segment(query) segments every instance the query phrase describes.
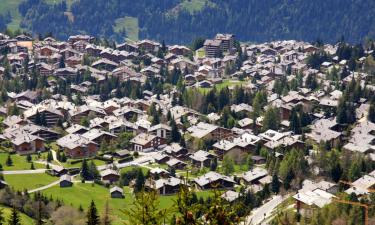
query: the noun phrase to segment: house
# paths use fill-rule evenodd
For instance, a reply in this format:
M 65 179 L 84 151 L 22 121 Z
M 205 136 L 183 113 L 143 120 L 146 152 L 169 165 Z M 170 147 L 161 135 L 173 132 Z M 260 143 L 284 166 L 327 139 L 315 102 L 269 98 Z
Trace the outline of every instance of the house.
M 24 111 L 24 117 L 34 122 L 35 123 L 37 119 L 41 119 L 45 120 L 46 124 L 46 126 L 51 127 L 57 125 L 58 121 L 60 120 L 62 121 L 64 117 L 60 110 L 47 106 L 42 105 L 38 105 L 36 106 Z
M 80 158 L 92 156 L 96 155 L 96 154 L 98 150 L 98 144 L 78 134 L 69 134 L 57 140 L 57 145 L 62 148 L 67 156 L 73 158 Z
M 73 184 L 72 179 L 70 175 L 64 174 L 66 175 L 63 175 L 60 177 L 59 184 L 61 188 L 67 187 L 71 187 Z
M 161 146 L 166 144 L 166 140 L 157 136 L 152 134 L 140 133 L 129 142 L 133 145 L 133 149 L 134 151 L 147 152 L 151 151 Z
M 375 185 L 375 170 L 370 173 L 361 177 L 353 182 L 351 185 L 352 186 L 348 189 L 344 191 L 348 194 L 349 194 L 353 193 L 357 195 L 368 195 L 370 192 L 369 188 L 370 189 L 374 189 Z
M 116 171 L 112 169 L 107 169 L 103 171 L 102 170 L 100 174 L 101 176 L 102 181 L 106 183 L 113 183 L 118 181 L 120 177 L 120 174 Z
M 234 202 L 240 195 L 239 193 L 231 190 L 229 190 L 227 191 L 221 195 L 221 199 L 222 198 L 229 202 Z
M 201 122 L 196 125 L 192 126 L 187 129 L 191 136 L 198 139 L 211 140 L 216 140 L 227 139 L 233 136 L 233 134 L 231 130 L 225 128 L 210 124 L 202 122 Z
M 51 168 L 52 166 L 52 171 L 51 171 L 54 176 L 62 177 L 60 176 L 67 174 L 68 171 L 63 166 L 57 165 L 52 165 Z
M 256 167 L 246 172 L 239 176 L 244 183 L 249 184 L 259 184 L 259 180 L 262 178 L 267 176 L 268 175 L 268 171 L 265 169 L 260 167 Z
M 193 180 L 196 185 L 196 187 L 202 190 L 213 189 L 211 188 L 226 189 L 232 189 L 234 186 L 235 182 L 232 177 L 225 176 L 216 172 L 211 171 L 207 173 L 199 177 L 198 177 Z
M 150 171 L 150 176 L 154 179 L 159 179 L 160 177 L 164 178 L 168 178 L 169 176 L 169 172 L 167 170 L 160 168 L 152 168 Z
M 171 143 L 163 148 L 163 150 L 166 154 L 174 157 L 180 159 L 184 158 L 188 152 L 186 148 L 182 147 L 180 144 L 176 143 Z
M 44 151 L 45 149 L 44 143 L 44 139 L 38 136 L 30 134 L 30 133 L 25 130 L 17 128 L 16 129 L 8 128 L 8 132 L 6 129 L 3 134 L 4 138 L 5 139 L 9 140 L 13 146 L 13 150 L 19 154 L 23 155 L 26 154 L 30 154 L 35 153 L 39 151 Z
M 168 139 L 170 138 L 170 134 L 172 129 L 169 125 L 163 124 L 157 124 L 157 125 L 150 127 L 149 130 L 150 133 L 156 136 L 164 139 Z
M 170 157 L 164 153 L 162 151 L 161 153 L 157 153 L 154 155 L 153 156 L 153 157 L 155 161 L 156 162 L 160 164 L 163 164 L 167 162 L 168 160 L 169 162 Z
M 194 165 L 200 168 L 208 167 L 210 166 L 212 161 L 215 157 L 214 155 L 209 153 L 209 152 L 201 150 L 199 150 L 188 157 L 191 159 L 193 165 Z
M 130 151 L 129 151 L 125 149 L 123 150 L 119 150 L 114 153 L 114 156 L 117 158 L 123 159 L 131 157 L 131 155 Z
M 322 208 L 328 204 L 330 204 L 335 196 L 323 190 L 319 189 L 316 189 L 312 191 L 300 191 L 292 197 L 296 200 L 295 208 L 296 206 L 297 211 L 307 217 L 311 217 L 315 209 L 320 208 Z
M 124 194 L 123 189 L 117 186 L 115 186 L 110 189 L 110 194 L 111 198 L 124 198 Z
M 334 119 L 321 119 L 316 121 L 312 126 L 311 124 L 311 133 L 308 133 L 305 135 L 316 143 L 320 143 L 321 141 L 326 142 L 328 142 L 331 146 L 335 146 L 339 145 L 342 135 L 341 133 L 331 129 L 337 126 L 336 120 Z
M 184 162 L 175 158 L 172 158 L 166 162 L 166 163 L 170 169 L 171 168 L 172 168 L 176 170 L 183 170 L 186 166 L 187 164 Z
M 220 46 L 222 51 L 225 52 L 231 52 L 234 47 L 234 40 L 235 36 L 232 34 L 217 34 L 215 38 L 215 40 L 219 40 L 220 42 Z
M 147 182 L 146 183 L 146 187 L 150 189 L 156 190 L 158 194 L 163 195 L 170 195 L 179 192 L 180 188 L 180 187 L 182 184 L 182 180 L 179 179 L 174 177 L 171 177 L 167 178 L 162 178 L 155 181 Z

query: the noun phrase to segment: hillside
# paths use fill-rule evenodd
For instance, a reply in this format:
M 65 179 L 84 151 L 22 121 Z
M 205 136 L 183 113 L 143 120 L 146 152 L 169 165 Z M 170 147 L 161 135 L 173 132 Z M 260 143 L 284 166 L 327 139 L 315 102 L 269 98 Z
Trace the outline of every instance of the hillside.
M 80 32 L 98 36 L 103 36 L 121 41 L 127 36 L 132 39 L 147 38 L 158 40 L 165 40 L 169 43 L 186 43 L 198 36 L 208 37 L 220 32 L 235 33 L 239 39 L 259 42 L 280 39 L 297 39 L 311 41 L 319 38 L 329 42 L 335 42 L 343 36 L 350 42 L 358 42 L 375 35 L 375 18 L 370 15 L 375 15 L 375 1 L 361 0 L 317 0 L 313 1 L 293 0 L 266 0 L 262 1 L 250 0 L 141 0 L 135 2 L 130 0 L 117 1 L 113 0 L 82 0 L 78 1 L 70 0 L 65 4 L 61 4 L 62 0 L 24 0 L 22 12 L 18 12 L 17 8 L 21 1 L 7 0 L 0 0 L 5 5 L 0 12 L 5 13 L 9 10 L 13 16 L 10 28 L 15 28 L 18 23 L 23 29 L 42 34 L 50 32 L 61 38 Z M 64 12 L 71 10 L 74 20 L 69 21 Z

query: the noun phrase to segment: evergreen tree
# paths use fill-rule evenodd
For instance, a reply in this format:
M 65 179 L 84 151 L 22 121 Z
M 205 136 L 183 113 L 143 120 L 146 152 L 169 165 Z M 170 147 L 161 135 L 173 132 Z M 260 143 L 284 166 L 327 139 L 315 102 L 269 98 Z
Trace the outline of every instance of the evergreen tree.
M 8 154 L 6 161 L 6 165 L 8 166 L 12 166 L 13 164 L 13 162 L 10 154 Z
M 136 182 L 135 183 L 134 190 L 135 192 L 139 192 L 143 189 L 145 182 L 145 178 L 143 173 L 141 169 L 140 168 L 137 172 Z
M 8 225 L 21 225 L 19 214 L 15 206 L 13 206 L 10 217 L 9 217 L 8 221 Z
M 51 151 L 49 151 L 47 155 L 47 162 L 51 162 L 53 160 L 53 156 Z
M 31 163 L 31 167 L 30 168 L 31 170 L 35 170 L 35 167 L 32 161 Z
M 172 118 L 170 122 L 171 130 L 171 142 L 179 142 L 181 138 L 181 135 L 179 131 L 176 123 L 174 119 Z
M 274 193 L 278 194 L 279 192 L 280 186 L 280 182 L 278 177 L 275 173 L 272 178 L 271 187 L 271 191 Z
M 82 163 L 81 170 L 80 174 L 83 179 L 88 180 L 91 178 L 90 175 L 89 169 L 86 159 L 83 159 Z
M 291 115 L 290 118 L 290 129 L 296 134 L 301 134 L 301 132 L 302 132 L 300 119 L 295 109 L 292 109 Z
M 93 200 L 92 200 L 89 208 L 87 212 L 87 220 L 86 224 L 89 225 L 99 225 L 100 223 L 100 218 L 98 214 L 97 209 Z
M 228 156 L 226 156 L 223 158 L 222 165 L 223 171 L 225 175 L 229 175 L 234 172 L 234 163 L 233 159 Z
M 29 154 L 26 156 L 26 160 L 29 164 L 32 160 L 32 158 L 30 154 Z

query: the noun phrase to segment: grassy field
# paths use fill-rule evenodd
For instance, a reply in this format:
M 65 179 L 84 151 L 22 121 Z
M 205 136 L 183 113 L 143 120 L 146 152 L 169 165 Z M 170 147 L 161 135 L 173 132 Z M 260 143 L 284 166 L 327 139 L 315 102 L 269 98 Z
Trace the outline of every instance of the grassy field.
M 214 4 L 208 0 L 185 0 L 180 3 L 180 7 L 186 10 L 192 14 L 197 12 L 201 11 L 206 4 L 210 6 L 213 6 Z
M 66 168 L 81 168 L 82 162 L 76 163 L 74 164 L 70 163 L 74 160 L 68 159 L 66 163 L 60 163 Z M 93 159 L 94 162 L 96 166 L 100 166 L 105 165 L 105 162 L 101 160 L 95 159 Z M 92 160 L 88 160 L 89 164 L 91 161 Z
M 47 196 L 51 196 L 55 199 L 62 199 L 65 204 L 70 204 L 73 206 L 78 208 L 81 204 L 84 209 L 88 207 L 91 201 L 94 200 L 99 212 L 102 213 L 106 202 L 107 200 L 111 209 L 111 213 L 113 217 L 114 225 L 118 225 L 123 224 L 126 220 L 126 216 L 121 210 L 131 209 L 134 198 L 131 191 L 128 187 L 124 187 L 125 199 L 114 199 L 110 198 L 109 189 L 99 185 L 75 183 L 73 187 L 65 188 L 61 188 L 57 186 L 51 188 L 43 191 Z M 177 196 L 173 195 L 174 196 L 160 196 L 160 208 L 165 209 L 171 209 Z M 197 194 L 198 198 L 201 197 L 205 198 L 210 195 L 210 192 L 199 192 Z
M 20 217 L 20 224 L 25 225 L 34 225 L 34 220 L 28 216 L 22 213 L 19 213 Z M 2 215 L 5 219 L 5 221 L 7 221 L 11 214 L 11 208 L 3 206 L 0 206 L 0 210 L 1 208 L 3 212 L 3 215 Z
M 16 190 L 22 191 L 22 190 L 26 189 L 30 190 L 44 186 L 58 180 L 58 178 L 49 175 L 44 173 L 40 173 L 42 174 L 24 174 L 8 175 L 4 175 L 4 178 L 7 183 Z
M 31 163 L 28 163 L 26 159 L 26 156 L 21 156 L 17 154 L 10 155 L 13 162 L 13 164 L 12 166 L 8 166 L 7 167 L 6 162 L 8 155 L 8 153 L 0 153 L 0 163 L 3 167 L 4 170 L 29 170 L 31 167 Z M 36 169 L 41 168 L 45 168 L 45 166 L 40 164 L 34 163 L 34 166 Z M 35 160 L 37 156 L 36 155 L 32 155 L 32 159 Z
M 134 17 L 130 17 L 126 16 L 127 17 L 116 19 L 114 27 L 114 31 L 117 33 L 118 33 L 123 29 L 125 30 L 127 34 L 127 38 L 133 41 L 137 41 L 139 37 L 139 30 L 138 19 Z
M 227 80 L 223 80 L 223 82 L 218 84 L 215 84 L 216 89 L 220 91 L 222 89 L 226 87 L 232 87 L 237 86 L 244 85 L 248 82 L 246 81 L 239 81 Z M 205 94 L 211 90 L 213 88 L 198 88 L 199 92 L 203 94 Z

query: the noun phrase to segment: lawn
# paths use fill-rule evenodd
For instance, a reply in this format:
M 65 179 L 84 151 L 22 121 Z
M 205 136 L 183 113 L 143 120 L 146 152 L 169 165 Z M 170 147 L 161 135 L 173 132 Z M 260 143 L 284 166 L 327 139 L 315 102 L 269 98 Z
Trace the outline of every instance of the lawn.
M 234 80 L 230 80 L 226 79 L 228 80 L 223 80 L 223 82 L 222 83 L 216 84 L 214 85 L 218 91 L 226 87 L 232 87 L 237 86 L 244 85 L 248 82 L 244 80 L 245 81 Z M 200 93 L 205 94 L 209 92 L 212 88 L 198 88 L 198 89 Z
M 65 188 L 61 188 L 57 186 L 51 188 L 43 191 L 46 196 L 51 196 L 55 199 L 59 199 L 63 200 L 65 204 L 70 204 L 73 206 L 78 208 L 81 204 L 84 209 L 88 208 L 91 201 L 94 200 L 99 211 L 99 212 L 103 212 L 106 201 L 108 201 L 110 206 L 113 218 L 114 225 L 118 225 L 123 224 L 126 220 L 126 216 L 121 210 L 131 209 L 134 197 L 131 193 L 131 191 L 128 187 L 124 187 L 125 199 L 110 199 L 109 189 L 99 185 L 91 184 L 75 183 L 73 187 Z M 161 209 L 168 209 L 169 213 L 176 199 L 176 195 L 171 196 L 160 196 L 159 203 Z M 202 197 L 205 198 L 210 195 L 210 192 L 205 191 L 203 192 L 198 192 L 197 194 L 198 198 Z
M 132 166 L 128 166 L 130 167 L 125 167 L 120 170 L 120 174 L 133 170 L 135 168 L 141 168 L 142 171 L 145 176 L 148 172 L 150 170 L 144 167 Z
M 181 2 L 180 5 L 181 8 L 186 10 L 190 13 L 192 14 L 198 12 L 202 10 L 206 4 L 211 7 L 214 6 L 214 3 L 213 3 L 208 0 L 185 0 Z
M 25 214 L 21 213 L 19 213 L 20 217 L 20 224 L 25 225 L 35 225 L 34 220 Z M 3 206 L 0 206 L 0 209 L 2 209 L 3 215 L 2 215 L 5 219 L 5 221 L 7 221 L 11 214 L 11 208 Z
M 8 153 L 0 153 L 0 163 L 3 167 L 4 170 L 30 170 L 31 166 L 31 163 L 28 163 L 26 159 L 26 156 L 21 156 L 17 154 L 12 154 L 11 157 L 13 164 L 12 166 L 8 166 L 7 167 L 6 162 L 8 155 Z M 45 168 L 45 166 L 37 163 L 34 163 L 34 166 L 36 169 L 41 168 Z M 36 161 L 37 155 L 32 155 L 32 159 Z
M 49 184 L 59 179 L 57 178 L 44 173 L 40 173 L 42 174 L 20 174 L 8 175 L 4 175 L 4 180 L 12 187 L 16 190 L 22 191 L 22 190 L 26 189 L 30 190 L 44 186 Z
M 75 160 L 68 159 L 67 162 L 63 163 L 60 164 L 66 168 L 81 168 L 82 162 L 72 164 L 71 162 Z M 101 160 L 95 159 L 93 159 L 94 162 L 96 166 L 101 166 L 106 164 L 106 162 Z M 92 162 L 91 161 L 91 159 L 87 159 L 88 163 Z M 55 164 L 57 164 L 56 162 Z
M 116 19 L 115 22 L 114 31 L 117 33 L 121 32 L 122 29 L 126 30 L 127 38 L 133 41 L 137 41 L 139 37 L 139 31 L 138 18 L 125 16 L 127 17 L 125 17 Z

